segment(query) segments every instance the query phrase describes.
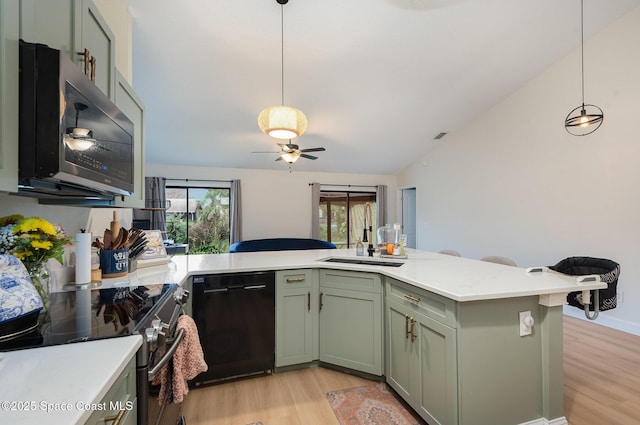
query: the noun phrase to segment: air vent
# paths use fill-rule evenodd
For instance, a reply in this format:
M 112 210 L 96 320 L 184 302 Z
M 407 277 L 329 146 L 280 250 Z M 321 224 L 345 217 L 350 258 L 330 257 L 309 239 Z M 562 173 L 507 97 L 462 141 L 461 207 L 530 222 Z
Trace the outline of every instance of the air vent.
M 439 133 L 436 137 L 435 135 L 434 140 L 438 140 L 443 138 L 447 133 L 446 132 L 443 132 Z

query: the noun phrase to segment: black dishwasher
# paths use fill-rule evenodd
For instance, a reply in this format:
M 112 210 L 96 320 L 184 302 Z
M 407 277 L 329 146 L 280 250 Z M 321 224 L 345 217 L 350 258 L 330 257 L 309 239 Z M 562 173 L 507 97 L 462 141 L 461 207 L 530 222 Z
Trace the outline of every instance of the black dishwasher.
M 193 277 L 192 298 L 192 307 L 193 317 L 197 327 L 208 371 L 197 376 L 190 384 L 197 386 L 226 379 L 268 372 L 273 370 L 275 362 L 275 271 L 226 274 L 198 275 Z

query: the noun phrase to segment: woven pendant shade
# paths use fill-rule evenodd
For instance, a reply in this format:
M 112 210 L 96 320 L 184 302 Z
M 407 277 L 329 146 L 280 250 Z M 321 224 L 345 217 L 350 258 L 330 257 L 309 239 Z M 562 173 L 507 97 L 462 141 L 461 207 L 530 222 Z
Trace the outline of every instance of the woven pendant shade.
M 286 140 L 295 138 L 300 136 L 307 130 L 307 119 L 303 112 L 296 108 L 282 105 L 267 107 L 259 114 L 258 121 L 259 128 L 266 134 L 272 137 Z

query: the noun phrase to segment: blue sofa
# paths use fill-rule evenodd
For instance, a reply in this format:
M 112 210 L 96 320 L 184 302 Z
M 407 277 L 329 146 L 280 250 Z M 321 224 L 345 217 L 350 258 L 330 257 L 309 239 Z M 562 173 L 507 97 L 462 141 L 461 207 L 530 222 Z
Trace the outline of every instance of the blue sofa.
M 316 239 L 296 238 L 271 238 L 269 239 L 260 239 L 243 241 L 232 244 L 229 248 L 229 253 L 245 252 L 268 251 L 295 250 L 322 249 L 336 249 L 336 247 L 333 243 Z

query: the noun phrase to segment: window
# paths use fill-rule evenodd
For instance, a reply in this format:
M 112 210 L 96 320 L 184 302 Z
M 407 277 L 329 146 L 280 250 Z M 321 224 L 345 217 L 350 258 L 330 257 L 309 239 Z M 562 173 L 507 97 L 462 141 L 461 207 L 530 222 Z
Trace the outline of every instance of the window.
M 376 194 L 364 192 L 346 192 L 320 191 L 320 209 L 319 213 L 320 223 L 320 238 L 333 243 L 339 248 L 354 248 L 358 240 L 363 240 L 366 215 L 366 227 L 372 226 L 373 233 L 376 229 Z M 374 235 L 367 235 L 368 239 Z
M 193 254 L 216 253 L 228 252 L 230 236 L 230 188 L 167 186 L 165 190 L 168 208 L 166 212 L 166 220 L 167 238 L 178 244 L 189 243 L 189 253 Z

